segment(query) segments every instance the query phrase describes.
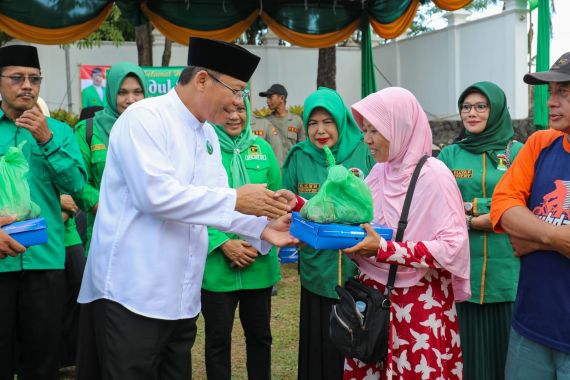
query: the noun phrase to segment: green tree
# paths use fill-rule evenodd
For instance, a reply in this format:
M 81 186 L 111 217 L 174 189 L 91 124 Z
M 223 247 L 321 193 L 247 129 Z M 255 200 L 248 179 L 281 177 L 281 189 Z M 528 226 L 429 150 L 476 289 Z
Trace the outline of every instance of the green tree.
M 433 2 L 429 2 L 420 6 L 408 33 L 409 36 L 413 36 L 434 30 L 434 28 L 429 23 L 434 16 L 443 14 L 447 11 L 437 7 Z M 481 11 L 492 5 L 496 4 L 498 0 L 474 0 L 471 4 L 464 8 L 467 10 L 473 12 Z
M 115 46 L 119 46 L 126 41 L 135 41 L 135 28 L 127 19 L 123 17 L 119 9 L 116 5 L 113 5 L 111 13 L 99 28 L 84 39 L 74 43 L 80 48 L 100 47 L 103 41 L 111 41 Z

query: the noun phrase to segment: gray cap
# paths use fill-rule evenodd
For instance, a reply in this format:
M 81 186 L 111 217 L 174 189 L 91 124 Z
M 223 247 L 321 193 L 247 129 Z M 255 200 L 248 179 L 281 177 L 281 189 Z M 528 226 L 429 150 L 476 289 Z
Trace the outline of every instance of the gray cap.
M 287 98 L 287 91 L 283 85 L 279 84 L 273 84 L 269 89 L 263 92 L 260 92 L 259 95 L 261 97 L 266 97 L 270 96 L 274 94 L 283 95 Z
M 547 84 L 550 82 L 570 82 L 570 52 L 567 52 L 560 57 L 551 67 L 549 71 L 540 72 L 532 73 L 528 73 L 523 77 L 523 81 L 528 84 L 533 85 Z

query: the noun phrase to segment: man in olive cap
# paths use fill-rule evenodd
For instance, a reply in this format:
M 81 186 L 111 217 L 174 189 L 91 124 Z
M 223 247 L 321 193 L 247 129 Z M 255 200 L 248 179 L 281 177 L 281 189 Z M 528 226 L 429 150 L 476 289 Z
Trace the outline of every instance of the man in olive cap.
M 0 260 L 0 307 L 2 322 L 0 326 L 0 379 L 11 379 L 16 369 L 20 379 L 57 379 L 59 364 L 59 344 L 63 322 L 62 312 L 65 299 L 65 251 L 63 235 L 64 229 L 61 213 L 60 193 L 70 194 L 82 189 L 86 180 L 80 152 L 69 126 L 43 115 L 36 105 L 42 79 L 37 49 L 33 46 L 13 45 L 0 48 L 0 94 L 2 98 L 0 109 L 0 156 L 4 155 L 10 147 L 21 146 L 29 166 L 28 182 L 30 190 L 31 201 L 38 205 L 47 225 L 48 243 L 30 247 L 22 254 Z M 11 185 L 0 182 L 0 186 Z
M 554 63 L 549 71 L 525 74 L 524 81 L 531 85 L 548 85 L 549 129 L 531 135 L 513 163 L 495 189 L 491 206 L 491 217 L 495 231 L 509 234 L 516 256 L 520 257 L 520 272 L 517 294 L 513 310 L 512 323 L 506 368 L 506 380 L 542 379 L 570 379 L 570 124 L 570 52 L 564 54 Z
M 257 132 L 260 129 L 252 125 L 253 132 L 257 135 L 265 134 L 265 141 L 268 141 L 274 150 L 280 165 L 283 165 L 285 159 L 292 146 L 306 138 L 302 119 L 298 115 L 294 114 L 287 110 L 286 103 L 288 94 L 286 88 L 280 84 L 272 84 L 268 90 L 259 93 L 259 97 L 267 97 L 267 106 L 273 112 L 266 118 L 271 124 L 271 131 Z
M 119 117 L 111 133 L 106 167 L 103 176 L 96 221 L 79 299 L 84 304 L 81 317 L 78 359 L 78 379 L 191 379 L 190 351 L 196 335 L 196 321 L 200 308 L 200 293 L 208 243 L 207 226 L 238 234 L 262 253 L 267 253 L 271 245 L 287 245 L 296 242 L 288 233 L 287 214 L 291 207 L 263 185 L 246 185 L 236 190 L 229 188 L 216 133 L 207 121 L 220 124 L 235 113 L 247 94 L 245 88 L 259 61 L 259 57 L 234 44 L 192 37 L 189 44 L 188 67 L 182 72 L 177 86 L 165 95 L 140 101 L 132 105 Z M 269 223 L 265 217 L 279 218 Z

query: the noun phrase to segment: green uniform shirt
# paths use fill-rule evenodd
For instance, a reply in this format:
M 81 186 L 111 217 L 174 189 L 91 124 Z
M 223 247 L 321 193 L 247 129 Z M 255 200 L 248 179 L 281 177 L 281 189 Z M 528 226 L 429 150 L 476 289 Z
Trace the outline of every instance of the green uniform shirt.
M 87 143 L 86 134 L 86 121 L 80 121 L 75 128 L 75 135 L 87 174 L 87 180 L 84 188 L 73 196 L 74 199 L 79 208 L 86 212 L 87 218 L 87 227 L 86 234 L 87 240 L 85 253 L 88 252 L 90 244 L 95 216 L 93 212 L 93 207 L 97 205 L 99 200 L 99 193 L 103 172 L 105 166 L 107 153 L 107 146 L 102 142 L 97 128 L 93 127 L 93 134 L 90 147 Z
M 238 235 L 228 234 L 212 228 L 208 228 L 209 240 L 208 256 L 206 262 L 202 288 L 216 292 L 226 292 L 247 289 L 258 289 L 270 287 L 281 279 L 278 257 L 274 246 L 267 255 L 259 255 L 251 265 L 242 269 L 230 267 L 231 262 L 219 248 L 222 244 L 231 239 L 241 239 Z M 275 191 L 281 188 L 281 182 L 280 167 L 270 145 L 258 136 L 248 150 L 240 153 L 244 160 L 251 184 L 267 183 L 269 189 Z M 222 160 L 228 174 L 229 186 L 233 186 L 229 171 L 232 155 L 222 151 Z
M 99 95 L 94 85 L 90 85 L 92 86 L 87 87 L 83 90 L 81 94 L 82 108 L 85 108 L 93 106 L 100 106 L 105 107 L 105 96 L 106 88 L 102 86 L 103 94 L 102 99 Z
M 75 218 L 69 218 L 64 224 L 64 246 L 69 247 L 75 245 L 81 245 L 82 243 L 81 238 L 78 231 L 76 227 Z
M 306 289 L 320 296 L 331 298 L 338 298 L 335 288 L 338 283 L 338 250 L 317 250 L 307 245 L 301 248 L 300 257 L 300 265 L 301 285 Z M 283 175 L 283 182 L 284 188 L 288 189 L 306 199 L 310 199 L 319 191 L 321 184 L 325 182 L 328 172 L 328 168 L 315 164 L 309 155 L 301 150 L 296 150 L 292 155 L 288 166 Z M 366 145 L 362 141 L 349 158 L 341 164 L 347 168 L 357 168 L 363 171 L 366 177 L 374 164 L 373 160 Z M 347 256 L 342 253 L 342 283 L 356 274 L 357 268 Z
M 468 301 L 476 303 L 511 302 L 515 300 L 519 271 L 519 259 L 515 257 L 507 235 L 471 229 L 469 235 L 471 262 L 471 284 L 472 298 Z M 507 169 L 505 160 L 500 159 L 498 166 L 486 153 L 478 154 L 472 153 L 462 148 L 455 143 L 444 148 L 438 156 L 454 174 L 464 202 L 473 202 L 473 215 L 489 214 L 492 195 L 495 187 Z M 523 144 L 515 141 L 512 146 L 510 158 L 511 163 Z M 505 154 L 505 151 L 499 151 L 498 155 Z
M 80 153 L 69 126 L 54 119 L 47 117 L 47 124 L 53 135 L 52 140 L 40 148 L 28 130 L 16 126 L 0 108 L 0 155 L 4 155 L 9 147 L 16 146 L 22 142 L 27 141 L 23 148 L 23 152 L 30 166 L 28 181 L 30 188 L 31 200 L 41 208 L 41 216 L 45 218 L 47 224 L 48 240 L 46 244 L 29 247 L 25 253 L 16 257 L 8 257 L 0 261 L 0 272 L 8 272 L 35 269 L 64 269 L 65 252 L 64 243 L 64 227 L 61 214 L 60 193 L 71 194 L 83 188 L 85 181 L 85 176 Z
M 272 114 L 267 117 L 267 119 L 273 126 L 266 139 L 270 144 L 274 151 L 280 166 L 282 166 L 287 155 L 292 146 L 299 142 L 303 141 L 306 137 L 302 119 L 295 114 L 289 112 L 285 117 L 278 117 Z

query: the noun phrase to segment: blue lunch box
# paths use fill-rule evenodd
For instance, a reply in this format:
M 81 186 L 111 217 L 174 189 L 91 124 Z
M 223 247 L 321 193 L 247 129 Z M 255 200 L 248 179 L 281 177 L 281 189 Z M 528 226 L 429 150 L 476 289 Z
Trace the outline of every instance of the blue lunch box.
M 365 230 L 359 226 L 338 224 L 321 224 L 303 219 L 298 212 L 294 212 L 292 218 L 290 229 L 290 233 L 298 239 L 316 249 L 343 249 L 352 247 L 362 240 L 366 235 Z M 392 229 L 373 223 L 372 226 L 377 233 L 386 240 L 391 240 L 393 233 Z
M 279 248 L 278 256 L 281 264 L 292 263 L 297 263 L 299 258 L 299 248 L 296 246 L 285 246 L 287 247 L 283 247 Z
M 39 218 L 31 219 L 19 222 L 15 222 L 1 227 L 3 231 L 9 235 L 20 244 L 26 247 L 48 243 L 47 225 L 44 217 Z

